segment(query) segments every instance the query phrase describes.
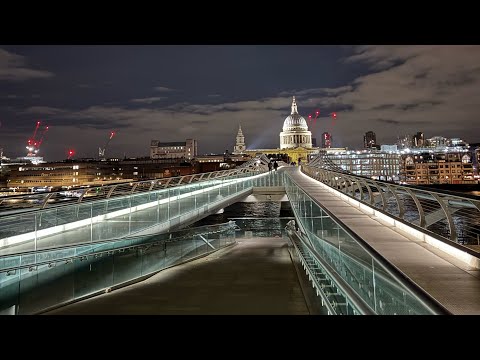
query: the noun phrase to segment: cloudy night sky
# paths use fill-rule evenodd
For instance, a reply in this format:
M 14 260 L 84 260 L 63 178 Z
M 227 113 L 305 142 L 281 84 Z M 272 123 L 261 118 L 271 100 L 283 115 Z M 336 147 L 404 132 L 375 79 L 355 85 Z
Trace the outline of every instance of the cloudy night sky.
M 285 117 L 289 115 L 292 95 L 296 95 L 299 113 L 305 117 L 319 109 L 320 117 L 309 128 L 319 144 L 321 132 L 327 131 L 332 134 L 334 147 L 361 148 L 364 132 L 371 130 L 377 134 L 377 143 L 395 144 L 397 136 L 422 131 L 427 138 L 437 135 L 462 138 L 468 142 L 480 142 L 480 46 L 406 46 L 286 46 L 200 45 L 76 46 L 15 46 L 0 46 L 0 144 L 6 157 L 26 156 L 26 142 L 32 135 L 37 119 L 50 126 L 39 154 L 49 161 L 65 159 L 69 148 L 76 150 L 76 157 L 95 157 L 113 129 L 117 132 L 106 153 L 108 157 L 148 156 L 150 140 L 183 141 L 187 138 L 197 138 L 199 153 L 218 153 L 233 149 L 239 123 L 242 127 L 248 149 L 279 147 L 279 136 Z M 328 115 L 337 112 L 337 118 L 334 122 Z

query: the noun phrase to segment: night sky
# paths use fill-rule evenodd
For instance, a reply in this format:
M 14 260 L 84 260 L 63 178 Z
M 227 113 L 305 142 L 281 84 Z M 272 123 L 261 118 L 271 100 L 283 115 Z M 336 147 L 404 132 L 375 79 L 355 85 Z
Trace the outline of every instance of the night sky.
M 289 115 L 292 95 L 296 95 L 299 113 L 305 117 L 319 109 L 320 116 L 310 128 L 319 145 L 321 132 L 328 131 L 333 135 L 333 147 L 362 147 L 363 133 L 374 130 L 379 144 L 394 144 L 397 136 L 422 131 L 427 138 L 437 135 L 462 138 L 468 142 L 480 142 L 480 46 L 286 46 L 197 45 L 193 46 L 126 46 L 64 46 L 0 46 L 0 144 L 6 157 L 26 156 L 26 141 L 32 136 L 37 119 L 50 126 L 39 154 L 49 161 L 65 159 L 69 148 L 76 150 L 76 157 L 95 157 L 114 129 L 117 134 L 106 153 L 107 157 L 149 156 L 150 140 L 183 141 L 187 138 L 197 138 L 199 153 L 218 153 L 233 150 L 238 124 L 242 125 L 247 148 L 275 148 L 279 146 L 279 136 L 285 117 Z M 333 112 L 338 113 L 335 121 L 328 115 Z

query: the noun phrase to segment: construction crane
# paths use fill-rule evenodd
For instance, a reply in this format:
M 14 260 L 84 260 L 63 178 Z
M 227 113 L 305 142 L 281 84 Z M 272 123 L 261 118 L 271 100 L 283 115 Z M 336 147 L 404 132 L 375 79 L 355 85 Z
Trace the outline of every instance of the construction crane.
M 42 131 L 39 139 L 36 138 L 38 134 L 38 131 L 40 127 L 41 123 L 40 121 L 37 121 L 35 129 L 32 137 L 28 139 L 26 148 L 28 151 L 27 156 L 29 157 L 33 157 L 37 156 L 38 152 L 39 152 L 41 144 L 43 143 L 45 136 L 45 135 L 49 128 L 49 126 L 45 126 Z
M 115 131 L 112 131 L 110 134 L 110 136 L 103 148 L 99 147 L 99 156 L 100 160 L 106 160 L 105 156 L 105 152 L 111 140 L 115 135 Z

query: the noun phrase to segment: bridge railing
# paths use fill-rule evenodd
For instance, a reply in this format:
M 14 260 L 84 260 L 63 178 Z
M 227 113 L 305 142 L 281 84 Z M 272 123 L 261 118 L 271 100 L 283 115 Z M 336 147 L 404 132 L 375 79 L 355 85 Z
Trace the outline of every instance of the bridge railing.
M 300 228 L 298 247 L 305 267 L 318 292 L 322 292 L 324 300 L 330 303 L 327 307 L 331 313 L 342 314 L 362 314 L 366 313 L 385 314 L 449 314 L 446 310 L 384 259 L 366 243 L 341 224 L 337 218 L 299 187 L 295 181 L 286 172 L 285 179 L 285 189 Z
M 19 314 L 34 314 L 51 307 L 78 300 L 109 289 L 140 280 L 166 268 L 207 254 L 234 243 L 238 226 L 232 221 L 227 223 L 193 228 L 147 237 L 128 238 L 115 241 L 108 241 L 92 244 L 78 245 L 16 255 L 0 256 L 0 313 Z
M 462 196 L 440 191 L 435 191 L 406 186 L 384 181 L 375 180 L 342 172 L 330 170 L 314 166 L 305 165 L 301 167 L 303 173 L 329 186 L 362 203 L 379 210 L 388 215 L 437 238 L 445 240 L 450 244 L 476 257 L 480 251 L 480 200 L 474 196 Z
M 169 188 L 232 177 L 264 172 L 269 169 L 263 164 L 261 159 L 253 159 L 252 163 L 248 163 L 243 166 L 233 169 L 220 171 L 157 179 L 128 182 L 110 185 L 94 185 L 90 187 L 86 187 L 72 188 L 68 190 L 39 193 L 12 195 L 0 197 L 0 217 L 41 209 L 55 208 L 65 205 L 75 203 L 77 204 L 124 196 L 144 193 Z
M 255 165 L 254 167 L 206 174 L 200 174 L 196 177 L 189 177 L 188 181 L 183 177 L 169 179 L 159 188 L 154 186 L 160 182 L 153 181 L 122 185 L 129 186 L 130 191 L 120 192 L 121 186 L 115 184 L 98 196 L 83 197 L 76 202 L 7 215 L 0 216 L 0 255 L 12 253 L 34 251 L 58 246 L 100 241 L 128 236 L 154 228 L 155 232 L 167 231 L 171 227 L 180 225 L 189 218 L 193 218 L 207 212 L 237 196 L 249 191 L 258 184 L 265 182 L 261 179 L 266 176 L 267 167 Z

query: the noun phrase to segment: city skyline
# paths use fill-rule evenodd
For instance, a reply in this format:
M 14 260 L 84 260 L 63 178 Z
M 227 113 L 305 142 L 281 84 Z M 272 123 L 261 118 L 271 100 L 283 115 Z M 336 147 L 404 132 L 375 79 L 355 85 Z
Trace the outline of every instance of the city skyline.
M 290 113 L 291 95 L 296 97 L 300 114 L 306 118 L 319 109 L 320 115 L 315 124 L 309 125 L 313 137 L 319 139 L 322 133 L 329 132 L 334 140 L 333 146 L 362 147 L 363 136 L 368 130 L 376 133 L 378 143 L 394 144 L 398 136 L 423 132 L 426 138 L 436 136 L 459 137 L 469 142 L 478 142 L 480 123 L 475 119 L 480 108 L 476 86 L 480 80 L 480 46 L 407 45 L 395 46 L 201 46 L 64 46 L 0 46 L 0 146 L 8 157 L 26 156 L 26 144 L 38 120 L 51 127 L 39 154 L 49 161 L 66 159 L 68 149 L 75 149 L 77 157 L 95 157 L 113 129 L 117 133 L 105 156 L 148 156 L 150 141 L 154 139 L 164 142 L 196 138 L 200 154 L 233 149 L 239 123 L 242 127 L 247 148 L 276 148 L 284 119 Z M 334 121 L 329 114 L 334 112 L 338 115 Z

